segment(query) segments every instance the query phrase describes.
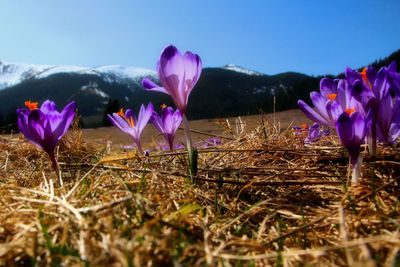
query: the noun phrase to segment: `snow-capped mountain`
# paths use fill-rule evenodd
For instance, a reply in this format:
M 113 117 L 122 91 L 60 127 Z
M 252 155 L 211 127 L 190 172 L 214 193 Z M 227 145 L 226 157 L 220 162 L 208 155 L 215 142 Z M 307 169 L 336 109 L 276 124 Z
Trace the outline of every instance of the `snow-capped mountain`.
M 58 66 L 0 62 L 0 125 L 14 125 L 16 116 L 15 109 L 23 107 L 26 100 L 31 100 L 40 104 L 49 98 L 61 107 L 74 100 L 78 109 L 78 114 L 82 116 L 82 122 L 88 126 L 99 126 L 103 118 L 107 119 L 106 115 L 107 107 L 114 103 L 123 108 L 130 108 L 137 112 L 142 104 L 153 103 L 155 109 L 159 111 L 162 104 L 174 106 L 173 102 L 170 96 L 166 94 L 146 91 L 141 84 L 142 78 L 147 77 L 160 85 L 157 73 L 151 70 L 133 67 L 127 67 L 115 65 L 91 68 L 76 66 Z M 284 73 L 276 75 L 266 75 L 231 64 L 220 68 L 203 68 L 201 76 L 190 96 L 188 111 L 189 118 L 196 119 L 210 117 L 233 116 L 240 114 L 256 113 L 261 109 L 267 112 L 271 109 L 272 98 L 280 99 L 275 109 L 280 110 L 280 103 L 286 108 L 298 104 L 289 99 L 302 90 L 295 89 L 295 85 L 308 79 L 308 76 L 298 73 Z M 5 118 L 2 124 L 1 117 Z
M 140 82 L 143 77 L 151 77 L 156 78 L 158 74 L 154 71 L 146 69 L 133 67 L 126 67 L 117 65 L 103 66 L 92 68 L 76 66 L 64 66 L 42 65 L 38 65 L 22 63 L 15 63 L 1 62 L 0 60 L 0 90 L 6 88 L 16 85 L 27 80 L 44 78 L 56 74 L 65 73 L 84 74 L 97 75 L 102 77 L 107 81 L 111 82 L 129 80 L 136 82 Z
M 251 70 L 243 68 L 239 66 L 233 64 L 229 64 L 224 66 L 221 68 L 225 69 L 241 73 L 249 75 L 253 75 L 257 76 L 264 75 L 264 74 Z

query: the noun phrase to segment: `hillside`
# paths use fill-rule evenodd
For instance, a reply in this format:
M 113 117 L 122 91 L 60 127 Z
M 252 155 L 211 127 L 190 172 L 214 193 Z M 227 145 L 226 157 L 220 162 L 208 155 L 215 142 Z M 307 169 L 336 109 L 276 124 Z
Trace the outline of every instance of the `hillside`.
M 141 80 L 145 77 L 149 77 L 155 82 L 159 83 L 157 76 L 154 71 L 131 67 L 113 66 L 106 66 L 94 68 L 88 68 L 73 66 L 55 66 L 20 64 L 11 64 L 0 62 L 0 124 L 5 129 L 13 128 L 16 118 L 15 111 L 17 107 L 22 107 L 25 100 L 42 102 L 47 99 L 52 99 L 57 105 L 62 106 L 73 100 L 77 103 L 78 112 L 82 117 L 83 124 L 87 127 L 95 127 L 103 125 L 102 120 L 109 103 L 115 103 L 114 107 L 130 108 L 137 111 L 142 103 L 152 102 L 158 109 L 162 104 L 173 105 L 172 101 L 169 96 L 161 93 L 147 92 L 141 87 Z M 275 75 L 267 75 L 231 64 L 218 68 L 204 68 L 202 74 L 189 99 L 188 115 L 189 119 L 200 119 L 255 114 L 262 110 L 267 113 L 273 111 L 275 98 L 275 110 L 279 111 L 296 108 L 298 98 L 309 102 L 309 93 L 319 89 L 319 80 L 323 77 L 312 77 L 301 73 L 287 72 Z M 400 49 L 389 56 L 371 63 L 376 69 L 387 65 L 394 60 L 400 64 Z M 343 73 L 336 77 L 343 77 Z
M 170 97 L 164 94 L 145 91 L 141 85 L 141 79 L 148 75 L 138 75 L 131 77 L 124 77 L 118 74 L 104 74 L 91 71 L 66 72 L 56 73 L 44 77 L 40 76 L 31 76 L 10 87 L 0 90 L 0 113 L 5 114 L 2 125 L 15 122 L 15 110 L 23 105 L 25 100 L 37 101 L 40 103 L 47 99 L 51 99 L 61 106 L 73 100 L 77 103 L 78 111 L 83 117 L 83 121 L 86 126 L 100 126 L 102 122 L 102 117 L 109 101 L 118 101 L 118 105 L 125 108 L 130 107 L 137 111 L 142 103 L 152 102 L 157 108 L 163 104 L 173 105 Z M 290 72 L 271 76 L 260 74 L 230 65 L 229 68 L 205 68 L 198 83 L 191 94 L 188 115 L 190 119 L 210 118 L 258 113 L 261 108 L 267 112 L 272 111 L 273 95 L 278 99 L 278 110 L 283 109 L 283 104 L 289 97 L 294 85 L 307 80 L 309 76 L 302 74 Z M 154 75 L 149 75 L 155 82 L 160 83 Z

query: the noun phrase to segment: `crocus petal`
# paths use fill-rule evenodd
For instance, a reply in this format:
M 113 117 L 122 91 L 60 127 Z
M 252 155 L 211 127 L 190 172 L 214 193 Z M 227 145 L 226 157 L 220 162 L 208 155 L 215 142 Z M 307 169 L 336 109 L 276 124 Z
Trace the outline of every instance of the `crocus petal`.
M 177 89 L 181 90 L 184 88 L 180 88 L 180 81 L 182 81 L 184 77 L 184 60 L 182 56 L 179 52 L 177 48 L 172 45 L 168 45 L 163 51 L 161 55 L 157 69 L 159 76 L 161 82 L 169 93 Z
M 343 112 L 338 118 L 336 122 L 336 128 L 338 136 L 341 141 L 345 147 L 346 147 L 350 144 L 354 137 L 354 133 L 352 120 L 350 118 L 346 112 Z
M 20 130 L 23 134 L 30 142 L 43 149 L 41 142 L 40 136 L 38 136 L 36 132 L 32 132 L 31 128 L 29 125 L 28 120 L 29 114 L 32 112 L 26 109 L 17 109 L 17 118 L 18 116 L 17 123 Z
M 393 105 L 392 98 L 389 92 L 387 92 L 385 96 L 383 98 L 379 105 L 377 117 L 377 124 L 380 128 L 384 137 L 387 137 L 389 132 L 390 126 L 392 121 L 393 113 Z
M 134 122 L 134 126 L 138 125 L 137 124 L 137 120 L 136 116 L 133 111 L 134 110 L 128 109 L 127 109 L 124 115 L 125 115 L 125 118 L 129 121 L 133 120 L 132 121 Z M 130 126 L 132 125 L 129 125 L 129 122 L 128 125 Z
M 198 80 L 201 74 L 202 70 L 202 62 L 200 57 L 196 54 L 194 54 L 188 51 L 186 51 L 184 55 L 185 64 L 185 68 L 186 78 L 190 78 L 192 82 L 191 87 L 193 87 Z
M 137 124 L 137 125 L 134 127 L 138 129 L 139 133 L 140 134 L 148 122 L 152 115 L 153 111 L 153 104 L 150 102 L 146 108 L 145 108 L 143 104 L 142 105 L 139 112 Z
M 393 142 L 399 137 L 400 133 L 400 124 L 396 123 L 392 123 L 390 128 L 389 131 L 389 140 L 387 141 L 392 142 Z
M 357 162 L 361 143 L 358 144 L 353 141 L 355 141 L 354 134 L 353 122 L 346 112 L 343 112 L 339 117 L 336 122 L 336 130 L 339 137 L 339 138 L 346 149 L 350 157 L 351 162 L 353 166 L 354 167 Z
M 396 61 L 392 61 L 387 68 L 387 71 L 390 72 L 396 72 L 397 70 L 397 65 Z
M 365 136 L 366 128 L 365 118 L 359 113 L 361 112 L 353 112 L 350 117 L 350 118 L 352 122 L 352 126 L 354 130 L 354 142 L 357 144 L 361 145 L 362 142 Z
M 356 71 L 352 70 L 351 68 L 347 67 L 345 70 L 345 78 L 351 86 L 356 80 L 362 80 L 361 74 Z
M 179 110 L 176 110 L 173 115 L 174 121 L 172 131 L 175 135 L 175 133 L 179 127 L 182 121 L 182 117 L 181 114 Z
M 184 71 L 184 61 L 182 56 L 176 47 L 172 45 L 167 45 L 163 50 L 161 54 L 159 62 L 160 62 L 160 71 L 161 69 L 163 75 L 161 76 L 178 75 L 182 75 Z
M 307 104 L 302 100 L 298 100 L 298 106 L 305 114 L 305 115 L 313 121 L 324 125 L 327 126 L 332 127 L 326 120 L 317 113 Z
M 41 105 L 40 109 L 43 114 L 45 114 L 48 119 L 52 130 L 54 131 L 58 126 L 58 125 L 61 121 L 62 120 L 61 115 L 57 110 L 56 104 L 53 101 L 47 100 Z
M 350 94 L 347 92 L 350 91 L 345 89 L 348 87 L 345 80 L 340 80 L 338 83 L 337 90 L 337 94 L 336 101 L 341 105 L 343 110 L 347 107 L 346 104 L 346 99 L 351 98 L 346 95 Z
M 167 90 L 163 87 L 161 87 L 156 84 L 149 79 L 148 78 L 144 78 L 142 81 L 142 85 L 147 91 L 151 91 L 164 93 L 168 94 Z
M 55 112 L 57 112 L 58 113 L 56 105 L 53 101 L 47 100 L 41 105 L 41 106 L 40 110 L 45 114 L 49 114 Z
M 392 63 L 388 69 L 388 73 L 387 76 L 389 84 L 391 88 L 396 94 L 398 96 L 400 96 L 400 73 L 397 73 L 396 70 L 396 64 L 397 63 L 393 62 Z
M 377 78 L 378 73 L 377 72 L 374 67 L 370 66 L 368 66 L 366 70 L 367 80 L 371 85 L 374 85 L 374 83 Z
M 142 78 L 142 86 L 147 89 L 151 89 L 156 87 L 160 87 L 148 78 L 144 78 L 143 80 Z
M 375 98 L 375 94 L 371 91 L 370 87 L 365 84 L 364 81 L 360 80 L 356 80 L 349 88 L 351 96 L 355 98 L 357 101 L 361 102 L 364 107 L 366 107 L 370 105 L 370 101 Z
M 158 114 L 156 113 L 158 112 L 153 111 L 152 116 L 150 119 L 150 121 L 155 127 L 158 131 L 162 133 L 163 131 L 163 126 L 162 121 Z
M 329 101 L 326 106 L 326 110 L 328 114 L 329 121 L 330 121 L 332 125 L 334 124 L 336 120 L 343 112 L 344 111 L 341 105 L 336 101 Z
M 28 124 L 30 128 L 30 132 L 33 139 L 38 145 L 40 147 L 48 153 L 53 153 L 56 143 L 54 139 L 50 137 L 51 131 L 50 125 L 46 116 L 38 109 L 31 112 L 28 118 Z
M 395 123 L 396 123 L 400 124 L 400 97 L 395 97 L 395 102 L 394 106 L 393 113 L 392 121 Z
M 333 102 L 328 99 L 328 98 L 323 96 L 317 92 L 311 92 L 310 94 L 310 98 L 314 106 L 321 115 L 328 123 L 331 127 L 334 127 L 334 120 L 332 120 L 329 116 L 327 109 L 327 104 Z
M 372 88 L 376 98 L 377 98 L 378 102 L 382 99 L 382 97 L 386 95 L 388 91 L 389 87 L 389 84 L 387 80 L 387 75 L 386 68 L 382 67 L 377 74 L 376 78 L 374 81 L 373 86 Z
M 173 109 L 170 107 L 166 107 L 168 108 L 163 109 L 161 113 L 161 117 L 163 125 L 163 128 L 165 132 L 170 133 L 172 132 L 173 124 Z
M 320 82 L 320 91 L 323 96 L 327 96 L 329 94 L 337 94 L 337 83 L 328 78 L 322 78 Z
M 186 104 L 188 102 L 188 98 L 193 88 L 197 82 L 200 76 L 202 69 L 202 64 L 201 60 L 199 56 L 188 51 L 183 55 L 184 60 L 185 76 L 185 100 Z
M 130 129 L 130 126 L 129 125 L 122 117 L 115 113 L 111 115 L 109 114 L 107 115 L 112 124 L 119 129 L 124 132 L 127 133 L 129 127 Z
M 52 127 L 56 125 L 57 125 L 57 128 L 53 129 L 53 134 L 54 138 L 58 141 L 64 136 L 71 124 L 74 118 L 76 105 L 75 107 L 75 102 L 71 102 L 63 109 L 61 113 L 59 119 L 60 117 L 59 122 L 56 123 L 51 121 L 52 118 L 49 118 L 50 124 Z

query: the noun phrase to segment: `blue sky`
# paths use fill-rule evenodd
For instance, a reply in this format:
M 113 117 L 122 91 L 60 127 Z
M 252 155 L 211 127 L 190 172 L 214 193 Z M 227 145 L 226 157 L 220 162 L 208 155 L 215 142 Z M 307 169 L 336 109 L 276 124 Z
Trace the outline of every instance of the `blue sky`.
M 305 1 L 265 0 L 244 1 L 230 0 L 177 0 L 173 1 L 163 0 L 158 1 L 110 0 L 2 0 L 0 4 L 0 15 L 2 23 L 0 27 L 0 60 L 11 62 L 23 62 L 41 64 L 95 66 L 116 64 L 154 69 L 161 50 L 168 44 L 174 44 L 181 52 L 188 50 L 199 54 L 205 67 L 217 67 L 231 63 L 267 74 L 274 74 L 286 71 L 294 71 L 316 75 L 342 72 L 346 66 L 356 68 L 383 57 L 400 48 L 400 0 L 333 1 L 309 0 Z

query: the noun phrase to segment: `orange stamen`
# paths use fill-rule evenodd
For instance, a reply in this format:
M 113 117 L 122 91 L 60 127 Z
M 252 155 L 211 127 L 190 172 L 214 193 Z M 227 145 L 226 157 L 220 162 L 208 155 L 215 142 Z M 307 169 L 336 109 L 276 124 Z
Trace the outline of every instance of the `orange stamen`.
M 335 93 L 331 94 L 328 94 L 327 97 L 332 101 L 336 99 L 337 95 L 338 94 L 333 94 Z
M 368 82 L 367 75 L 367 68 L 364 68 L 361 73 L 360 73 L 364 81 L 371 89 L 372 91 L 372 86 L 370 82 Z
M 39 102 L 32 102 L 29 100 L 30 101 L 25 101 L 25 105 L 31 110 L 33 110 L 37 109 L 38 103 Z
M 133 127 L 135 126 L 133 119 L 133 117 L 130 117 L 130 121 L 128 118 L 127 119 L 124 113 L 122 107 L 119 112 L 120 113 L 115 113 L 125 119 L 125 121 L 127 121 L 130 126 Z
M 166 104 L 162 104 L 161 107 L 163 109 L 167 107 L 167 105 Z
M 299 125 L 305 130 L 306 130 L 308 126 L 306 125 L 308 124 L 301 124 L 303 125 Z
M 367 73 L 365 72 L 367 72 L 367 68 L 364 68 L 361 73 L 360 73 L 363 79 L 366 84 L 368 83 L 367 77 Z
M 355 111 L 356 111 L 356 108 L 352 108 L 350 109 L 346 108 L 345 111 L 349 116 Z
M 125 118 L 125 117 L 122 107 L 119 112 L 119 113 L 116 114 L 122 117 Z

